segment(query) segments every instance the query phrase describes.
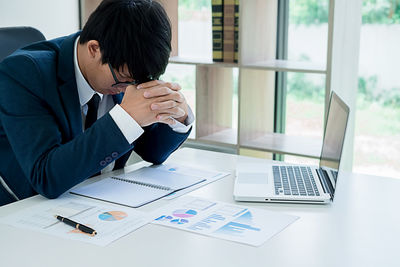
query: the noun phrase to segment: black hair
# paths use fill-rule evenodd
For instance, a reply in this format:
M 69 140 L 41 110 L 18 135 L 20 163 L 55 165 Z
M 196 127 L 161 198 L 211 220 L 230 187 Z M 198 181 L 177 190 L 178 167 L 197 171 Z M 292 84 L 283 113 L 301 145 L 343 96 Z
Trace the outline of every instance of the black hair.
M 145 82 L 154 79 L 158 79 L 161 74 L 163 74 L 167 65 L 171 49 L 171 26 L 167 15 L 160 3 L 150 0 L 104 0 L 89 17 L 80 35 L 80 44 L 84 44 L 90 40 L 96 40 L 99 42 L 102 59 L 103 64 L 110 63 L 113 68 L 120 69 L 126 63 L 131 76 L 138 82 Z

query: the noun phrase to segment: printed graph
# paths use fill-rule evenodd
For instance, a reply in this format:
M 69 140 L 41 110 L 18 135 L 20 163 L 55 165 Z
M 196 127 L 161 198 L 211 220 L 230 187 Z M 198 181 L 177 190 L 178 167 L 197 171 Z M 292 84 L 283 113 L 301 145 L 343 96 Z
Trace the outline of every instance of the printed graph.
M 194 210 L 190 209 L 179 209 L 181 210 L 177 210 L 173 212 L 173 216 L 181 218 L 189 218 L 194 216 L 198 213 Z
M 127 213 L 120 211 L 108 211 L 110 212 L 105 212 L 99 215 L 98 217 L 100 220 L 107 221 L 119 221 L 124 219 L 128 216 Z
M 169 220 L 173 219 L 173 217 L 168 215 L 169 216 L 164 215 L 160 216 L 161 217 L 154 219 L 157 221 L 171 221 Z
M 172 224 L 175 224 L 179 225 L 189 223 L 189 221 L 188 219 L 198 214 L 197 211 L 190 209 L 179 209 L 172 212 L 172 215 L 163 215 L 155 219 L 157 221 L 167 221 Z
M 205 230 L 210 229 L 212 228 L 214 224 L 225 221 L 226 218 L 225 217 L 220 215 L 221 214 L 211 214 L 211 215 L 200 221 L 191 226 L 189 229 L 197 231 L 201 231 Z
M 190 222 L 186 219 L 174 219 L 170 221 L 172 224 L 184 224 Z
M 252 226 L 253 221 L 252 219 L 252 215 L 250 211 L 249 211 L 244 214 L 233 221 L 223 226 L 214 232 L 217 233 L 228 235 L 233 235 L 237 236 L 238 235 L 242 235 L 249 231 L 257 231 L 255 232 L 261 231 L 261 229 L 256 227 Z

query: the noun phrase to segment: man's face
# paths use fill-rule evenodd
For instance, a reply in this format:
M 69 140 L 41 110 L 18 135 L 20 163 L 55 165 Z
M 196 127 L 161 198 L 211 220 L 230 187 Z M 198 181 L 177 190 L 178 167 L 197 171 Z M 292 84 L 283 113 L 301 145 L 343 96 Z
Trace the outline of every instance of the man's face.
M 81 63 L 85 64 L 83 70 L 85 78 L 93 89 L 98 92 L 105 95 L 111 94 L 112 95 L 118 94 L 125 91 L 128 85 L 135 84 L 135 80 L 130 76 L 127 65 L 125 63 L 123 67 L 118 69 L 114 69 L 110 64 L 103 64 L 99 45 L 97 41 L 93 40 L 84 45 L 84 47 L 88 59 Z
M 106 95 L 110 94 L 113 95 L 118 94 L 125 91 L 127 86 L 135 83 L 134 79 L 130 77 L 128 69 L 126 65 L 118 70 L 113 68 L 108 64 L 98 64 L 98 68 L 97 71 L 93 70 L 92 80 L 90 84 L 94 90 L 102 94 Z

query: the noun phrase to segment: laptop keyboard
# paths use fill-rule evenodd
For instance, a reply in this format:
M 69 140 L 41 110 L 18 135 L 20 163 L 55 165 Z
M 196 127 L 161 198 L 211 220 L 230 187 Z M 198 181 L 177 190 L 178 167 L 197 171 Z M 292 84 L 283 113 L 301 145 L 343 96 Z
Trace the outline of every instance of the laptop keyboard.
M 305 196 L 320 196 L 315 180 L 310 167 L 292 166 L 273 166 L 273 174 L 274 178 L 275 194 L 279 195 L 283 193 L 284 195 Z

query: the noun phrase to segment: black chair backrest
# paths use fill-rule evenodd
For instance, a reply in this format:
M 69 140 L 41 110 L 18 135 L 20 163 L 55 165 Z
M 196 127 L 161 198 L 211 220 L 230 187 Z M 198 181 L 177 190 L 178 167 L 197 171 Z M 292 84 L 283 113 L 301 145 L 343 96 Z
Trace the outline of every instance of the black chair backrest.
M 34 28 L 30 27 L 5 27 L 0 29 L 0 61 L 1 61 L 16 50 L 27 45 L 38 41 L 45 40 L 44 35 L 38 30 Z

